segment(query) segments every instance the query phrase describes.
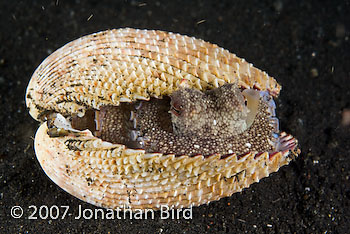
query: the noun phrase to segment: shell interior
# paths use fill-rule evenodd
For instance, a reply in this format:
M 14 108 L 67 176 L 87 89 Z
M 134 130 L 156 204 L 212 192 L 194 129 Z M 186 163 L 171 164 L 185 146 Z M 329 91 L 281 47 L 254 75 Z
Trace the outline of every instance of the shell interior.
M 75 116 L 66 118 L 66 124 L 63 129 L 90 130 L 94 136 L 108 142 L 125 145 L 129 148 L 136 149 L 143 149 L 148 153 L 155 153 L 196 156 L 201 155 L 207 157 L 214 154 L 219 154 L 224 157 L 235 152 L 238 156 L 252 151 L 261 152 L 276 152 L 279 144 L 278 130 L 278 120 L 275 116 L 275 105 L 273 100 L 265 91 L 246 90 L 242 92 L 232 83 L 207 92 L 203 92 L 191 89 L 181 89 L 173 93 L 170 98 L 166 96 L 161 99 L 152 98 L 148 101 L 138 101 L 130 103 L 122 103 L 118 106 L 103 106 L 98 110 L 88 110 L 83 117 Z M 58 128 L 62 133 L 62 127 L 51 124 L 51 128 Z

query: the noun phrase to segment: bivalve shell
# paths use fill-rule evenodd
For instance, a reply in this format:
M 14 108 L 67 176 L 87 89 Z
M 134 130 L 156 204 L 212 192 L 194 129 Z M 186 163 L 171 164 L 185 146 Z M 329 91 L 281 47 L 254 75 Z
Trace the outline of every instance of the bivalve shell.
M 27 89 L 26 102 L 32 117 L 43 122 L 35 135 L 35 151 L 40 164 L 45 172 L 55 183 L 68 192 L 86 202 L 107 208 L 128 207 L 135 209 L 159 209 L 161 205 L 178 208 L 207 203 L 238 192 L 274 172 L 298 155 L 297 140 L 284 132 L 279 133 L 277 146 L 272 150 L 260 152 L 254 151 L 238 154 L 233 151 L 225 155 L 215 152 L 210 155 L 165 154 L 138 149 L 133 149 L 123 144 L 104 141 L 93 134 L 89 129 L 83 130 L 72 129 L 68 120 L 70 116 L 83 116 L 88 109 L 100 110 L 102 106 L 118 106 L 122 103 L 169 96 L 185 84 L 187 88 L 202 90 L 211 90 L 229 83 L 236 83 L 240 89 L 252 89 L 266 92 L 272 97 L 278 97 L 281 87 L 274 79 L 237 56 L 213 44 L 194 38 L 166 32 L 125 28 L 100 32 L 85 36 L 67 44 L 53 53 L 41 63 L 32 76 Z M 52 124 L 56 132 L 52 133 Z

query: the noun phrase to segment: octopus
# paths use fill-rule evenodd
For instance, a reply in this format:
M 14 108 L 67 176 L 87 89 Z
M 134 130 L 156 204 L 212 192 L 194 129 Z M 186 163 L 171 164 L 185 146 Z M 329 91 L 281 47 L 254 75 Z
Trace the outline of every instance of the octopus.
M 216 89 L 203 92 L 195 89 L 183 88 L 173 93 L 170 98 L 158 99 L 154 98 L 149 101 L 139 101 L 132 103 L 124 103 L 119 106 L 104 106 L 98 110 L 91 110 L 83 117 L 75 116 L 72 120 L 72 127 L 81 130 L 88 129 L 92 131 L 94 135 L 105 141 L 114 143 L 123 144 L 130 148 L 137 149 L 143 149 L 150 153 L 158 152 L 163 154 L 188 155 L 192 156 L 199 155 L 209 156 L 215 152 L 223 155 L 227 155 L 234 152 L 241 155 L 252 150 L 260 152 L 276 150 L 278 139 L 278 121 L 275 117 L 275 104 L 266 93 L 252 90 L 241 91 L 235 84 L 227 84 Z

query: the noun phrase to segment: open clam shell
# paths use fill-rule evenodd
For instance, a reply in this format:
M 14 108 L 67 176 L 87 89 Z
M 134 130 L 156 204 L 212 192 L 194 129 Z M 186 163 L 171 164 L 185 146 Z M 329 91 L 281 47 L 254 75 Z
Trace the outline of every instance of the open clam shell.
M 140 30 L 127 28 L 106 31 L 85 36 L 67 44 L 46 58 L 33 74 L 27 89 L 26 102 L 32 117 L 43 122 L 35 135 L 35 149 L 37 157 L 46 174 L 58 185 L 71 194 L 85 201 L 99 206 L 111 208 L 122 207 L 159 209 L 161 205 L 177 208 L 207 203 L 238 192 L 290 162 L 299 152 L 296 139 L 283 132 L 276 136 L 276 142 L 270 150 L 262 151 L 250 151 L 238 154 L 233 150 L 228 154 L 213 152 L 209 155 L 166 154 L 131 148 L 125 145 L 101 140 L 90 129 L 82 130 L 73 129 L 68 120 L 70 116 L 83 116 L 90 109 L 99 110 L 104 106 L 119 106 L 123 103 L 162 97 L 171 95 L 185 84 L 187 88 L 202 90 L 211 90 L 229 83 L 236 83 L 241 90 L 258 90 L 271 97 L 278 97 L 281 87 L 274 79 L 237 56 L 217 46 L 204 41 L 189 37 L 161 31 Z M 272 113 L 275 108 L 270 106 Z

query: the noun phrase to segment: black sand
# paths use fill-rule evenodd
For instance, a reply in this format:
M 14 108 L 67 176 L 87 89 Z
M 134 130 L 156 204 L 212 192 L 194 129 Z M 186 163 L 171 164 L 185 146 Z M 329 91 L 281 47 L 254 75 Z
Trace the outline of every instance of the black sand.
M 231 233 L 349 233 L 350 207 L 350 162 L 349 154 L 350 125 L 342 124 L 342 119 L 350 108 L 350 43 L 349 39 L 350 21 L 350 1 L 291 1 L 283 0 L 261 1 L 136 1 L 82 1 L 53 0 L 49 1 L 0 1 L 0 8 L 0 169 L 0 233 L 73 233 L 77 232 L 146 233 L 201 233 L 208 232 Z M 108 220 L 100 218 L 88 220 L 74 218 L 78 213 L 79 204 L 84 208 L 96 209 L 65 192 L 48 179 L 36 159 L 33 148 L 33 137 L 38 125 L 29 115 L 24 103 L 25 89 L 34 70 L 46 56 L 69 41 L 93 32 L 125 26 L 129 27 L 166 30 L 197 37 L 217 44 L 235 53 L 276 78 L 284 87 L 277 102 L 277 112 L 282 129 L 296 136 L 299 140 L 302 153 L 296 160 L 276 173 L 240 193 L 193 209 L 193 219 L 161 219 L 157 212 L 154 219 L 140 220 L 119 219 Z M 27 219 L 34 210 L 31 205 L 38 207 L 70 206 L 69 215 L 62 219 L 45 219 L 38 217 L 39 210 L 35 213 L 36 220 Z M 18 205 L 24 209 L 24 215 L 17 219 L 10 216 L 11 207 Z

